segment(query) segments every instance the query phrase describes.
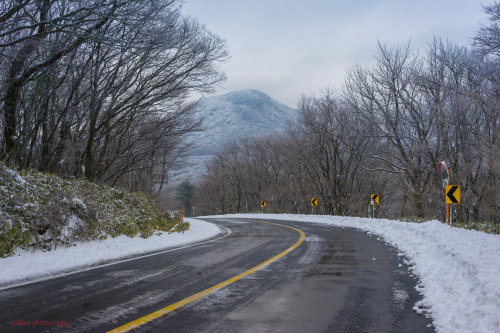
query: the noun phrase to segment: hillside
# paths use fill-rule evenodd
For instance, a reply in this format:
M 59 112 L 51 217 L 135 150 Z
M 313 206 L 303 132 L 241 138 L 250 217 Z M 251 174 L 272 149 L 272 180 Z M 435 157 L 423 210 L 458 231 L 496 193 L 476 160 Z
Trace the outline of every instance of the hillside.
M 159 212 L 153 199 L 141 193 L 132 193 L 99 185 L 83 180 L 64 180 L 54 175 L 31 171 L 16 172 L 0 164 L 0 258 L 14 255 L 17 249 L 27 249 L 51 250 L 61 247 L 71 246 L 78 242 L 104 239 L 124 235 L 131 237 L 140 236 L 144 238 L 151 236 L 157 231 L 180 231 L 179 221 Z
M 236 91 L 203 99 L 198 108 L 198 117 L 203 120 L 204 131 L 193 134 L 191 142 L 196 146 L 190 153 L 186 163 L 180 168 L 171 172 L 170 183 L 178 183 L 187 178 L 195 182 L 199 180 L 204 168 L 204 163 L 209 160 L 214 152 L 221 148 L 227 143 L 238 138 L 260 136 L 281 132 L 285 129 L 287 122 L 296 119 L 296 110 L 276 101 L 261 91 L 249 89 L 249 90 Z

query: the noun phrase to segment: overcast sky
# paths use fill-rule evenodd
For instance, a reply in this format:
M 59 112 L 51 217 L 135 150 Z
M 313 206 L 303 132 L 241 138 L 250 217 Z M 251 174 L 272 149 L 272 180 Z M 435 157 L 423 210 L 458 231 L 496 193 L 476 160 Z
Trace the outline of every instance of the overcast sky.
M 185 0 L 183 13 L 196 18 L 212 32 L 226 39 L 231 56 L 230 60 L 224 64 L 223 69 L 228 77 L 216 94 L 245 89 L 258 89 L 284 104 L 295 107 L 301 94 L 312 95 L 327 87 L 340 89 L 346 69 L 356 62 L 362 65 L 369 65 L 373 63 L 378 41 L 392 45 L 402 45 L 411 39 L 414 49 L 424 49 L 434 36 L 462 45 L 468 45 L 481 24 L 487 24 L 487 18 L 481 6 L 491 4 L 492 0 L 297 0 Z

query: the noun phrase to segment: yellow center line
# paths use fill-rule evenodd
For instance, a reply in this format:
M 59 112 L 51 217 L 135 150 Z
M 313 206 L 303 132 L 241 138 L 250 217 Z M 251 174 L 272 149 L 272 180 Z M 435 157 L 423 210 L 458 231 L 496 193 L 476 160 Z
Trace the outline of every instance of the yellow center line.
M 211 293 L 227 286 L 251 274 L 269 264 L 281 258 L 299 246 L 305 240 L 305 235 L 301 230 L 285 225 L 267 222 L 255 221 L 247 221 L 250 222 L 254 222 L 270 224 L 284 227 L 292 229 L 296 231 L 301 235 L 298 241 L 286 250 L 273 257 L 250 269 L 239 274 L 216 285 L 195 294 L 175 303 L 158 310 L 152 313 L 137 319 L 119 327 L 108 332 L 127 332 L 162 316 L 177 309 L 203 297 Z

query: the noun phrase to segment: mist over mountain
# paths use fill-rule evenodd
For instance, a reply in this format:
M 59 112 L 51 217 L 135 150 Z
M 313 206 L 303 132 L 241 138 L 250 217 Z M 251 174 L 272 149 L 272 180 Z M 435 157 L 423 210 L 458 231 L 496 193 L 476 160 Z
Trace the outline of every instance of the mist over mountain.
M 204 131 L 192 134 L 192 141 L 195 146 L 186 162 L 182 167 L 170 172 L 170 184 L 178 183 L 185 179 L 190 178 L 193 183 L 201 180 L 201 175 L 204 170 L 205 162 L 209 160 L 213 154 L 227 143 L 238 138 L 261 136 L 281 132 L 285 129 L 287 122 L 296 119 L 297 111 L 275 100 L 266 94 L 258 90 L 249 89 L 249 90 L 236 91 L 203 99 L 200 103 L 197 114 L 199 119 L 203 119 L 203 125 Z

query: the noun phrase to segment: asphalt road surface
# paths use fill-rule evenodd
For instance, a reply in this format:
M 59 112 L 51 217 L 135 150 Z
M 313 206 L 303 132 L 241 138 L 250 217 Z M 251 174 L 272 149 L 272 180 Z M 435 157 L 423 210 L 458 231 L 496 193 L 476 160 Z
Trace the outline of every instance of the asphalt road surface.
M 0 291 L 0 332 L 42 332 L 46 331 L 83 332 L 105 332 L 117 329 L 136 332 L 419 332 L 433 332 L 430 319 L 411 310 L 419 296 L 415 289 L 416 281 L 409 276 L 408 269 L 397 255 L 398 251 L 377 238 L 356 230 L 289 221 L 234 219 L 206 219 L 221 226 L 225 233 L 210 241 L 158 254 L 105 266 L 66 276 L 6 289 Z

